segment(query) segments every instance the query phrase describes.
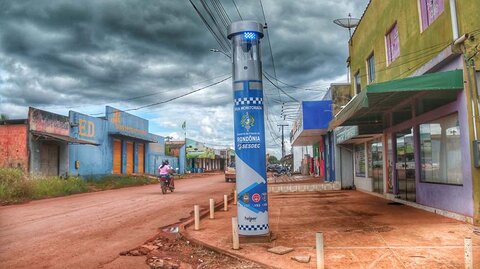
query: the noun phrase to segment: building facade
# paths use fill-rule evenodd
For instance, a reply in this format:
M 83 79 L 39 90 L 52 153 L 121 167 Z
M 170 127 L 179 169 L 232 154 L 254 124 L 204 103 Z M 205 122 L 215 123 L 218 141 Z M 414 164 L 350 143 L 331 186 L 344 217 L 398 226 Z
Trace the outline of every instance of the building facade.
M 351 90 L 352 100 L 335 115 L 330 127 L 336 134 L 337 145 L 353 151 L 353 182 L 357 188 L 471 217 L 478 223 L 480 190 L 479 185 L 480 172 L 476 164 L 475 155 L 480 149 L 475 144 L 478 139 L 478 87 L 476 83 L 479 73 L 474 63 L 479 59 L 476 49 L 479 43 L 480 22 L 475 16 L 480 10 L 480 6 L 476 0 L 433 0 L 391 1 L 372 0 L 365 11 L 349 43 L 349 62 L 352 80 Z
M 186 153 L 186 171 L 193 173 L 200 173 L 210 171 L 214 171 L 221 170 L 223 166 L 222 163 L 224 163 L 225 157 L 220 155 L 221 154 L 220 150 L 216 150 L 212 148 L 208 147 L 203 143 L 187 138 L 186 141 L 186 145 L 185 149 Z
M 106 107 L 105 117 L 94 117 L 73 111 L 69 111 L 69 117 L 30 107 L 27 120 L 15 121 L 3 121 L 0 125 L 0 144 L 5 145 L 0 152 L 0 166 L 5 167 L 19 167 L 32 175 L 47 176 L 64 176 L 71 175 L 89 178 L 112 174 L 155 174 L 162 161 L 168 159 L 174 168 L 178 168 L 178 158 L 166 156 L 165 151 L 164 138 L 148 132 L 148 121 L 120 110 L 110 107 Z
M 293 163 L 298 163 L 295 159 L 301 158 L 301 162 L 300 173 L 307 174 L 315 176 L 328 181 L 333 174 L 328 174 L 330 177 L 325 178 L 331 165 L 326 163 L 326 159 L 330 158 L 329 152 L 326 150 L 328 141 L 326 140 L 328 136 L 328 126 L 332 116 L 332 103 L 331 99 L 327 98 L 325 100 L 311 101 L 303 101 L 300 106 L 299 115 L 294 124 L 290 136 L 290 141 L 293 148 Z M 294 172 L 299 168 L 294 164 Z M 308 148 L 312 149 L 311 154 L 308 154 Z M 299 147 L 303 147 L 301 151 L 295 149 Z M 297 152 L 303 152 L 300 154 Z

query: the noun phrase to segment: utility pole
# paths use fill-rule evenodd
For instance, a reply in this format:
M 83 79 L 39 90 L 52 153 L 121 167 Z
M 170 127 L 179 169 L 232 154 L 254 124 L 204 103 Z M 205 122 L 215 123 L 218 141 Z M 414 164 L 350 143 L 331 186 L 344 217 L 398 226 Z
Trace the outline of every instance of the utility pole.
M 278 127 L 281 127 L 282 133 L 282 145 L 281 143 L 282 147 L 282 161 L 283 163 L 283 159 L 285 156 L 285 150 L 284 135 L 284 127 L 288 126 L 288 124 L 277 124 Z

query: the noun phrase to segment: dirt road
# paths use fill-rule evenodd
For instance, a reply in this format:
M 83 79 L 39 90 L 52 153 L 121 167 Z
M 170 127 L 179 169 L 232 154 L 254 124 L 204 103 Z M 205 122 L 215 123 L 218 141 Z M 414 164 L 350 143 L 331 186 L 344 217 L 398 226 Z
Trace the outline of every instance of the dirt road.
M 124 267 L 133 267 L 120 260 L 119 252 L 141 245 L 147 239 L 156 234 L 158 228 L 176 222 L 180 219 L 188 217 L 195 203 L 207 207 L 209 198 L 213 197 L 217 201 L 223 200 L 223 194 L 228 193 L 233 189 L 234 184 L 224 182 L 223 174 L 208 177 L 177 180 L 175 192 L 162 195 L 158 185 L 152 185 L 77 195 L 31 202 L 26 204 L 0 207 L 0 268 L 112 268 L 120 264 Z M 144 258 L 140 257 L 136 264 L 143 267 Z

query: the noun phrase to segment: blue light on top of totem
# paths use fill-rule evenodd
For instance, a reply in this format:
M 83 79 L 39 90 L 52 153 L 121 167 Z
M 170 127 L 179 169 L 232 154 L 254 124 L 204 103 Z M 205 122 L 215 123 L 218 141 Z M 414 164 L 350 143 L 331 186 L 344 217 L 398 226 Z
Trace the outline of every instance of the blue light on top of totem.
M 256 39 L 256 33 L 252 32 L 244 32 L 244 38 L 248 40 L 251 40 Z

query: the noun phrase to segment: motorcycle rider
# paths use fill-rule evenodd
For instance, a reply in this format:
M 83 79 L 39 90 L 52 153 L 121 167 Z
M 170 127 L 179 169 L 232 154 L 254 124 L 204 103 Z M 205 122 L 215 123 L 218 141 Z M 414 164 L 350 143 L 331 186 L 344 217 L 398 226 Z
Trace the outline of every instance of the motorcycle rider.
M 170 185 L 170 173 L 172 169 L 170 165 L 169 164 L 168 160 L 164 160 L 166 161 L 163 161 L 161 167 L 160 165 L 158 169 L 160 180 L 162 180 L 163 179 L 167 185 L 167 186 Z

